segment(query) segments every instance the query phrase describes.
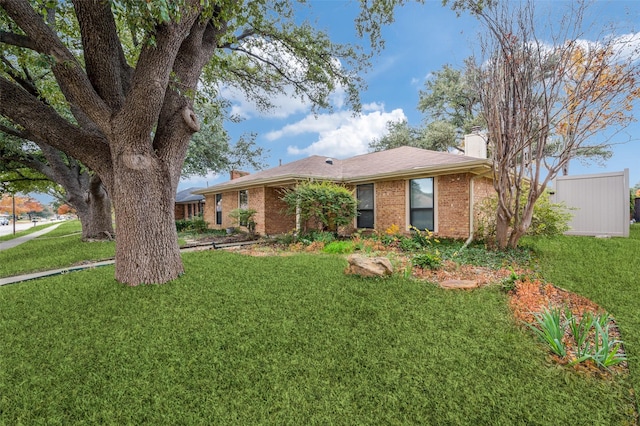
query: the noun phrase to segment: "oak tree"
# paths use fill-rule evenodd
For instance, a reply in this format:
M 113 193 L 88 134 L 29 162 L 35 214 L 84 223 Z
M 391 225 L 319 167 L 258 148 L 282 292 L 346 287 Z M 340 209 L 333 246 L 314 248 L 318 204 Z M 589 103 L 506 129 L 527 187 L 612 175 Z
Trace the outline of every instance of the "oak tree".
M 168 282 L 184 272 L 177 241 L 173 208 L 176 190 L 189 142 L 200 127 L 193 101 L 200 92 L 216 95 L 221 84 L 237 88 L 264 107 L 269 107 L 271 98 L 276 92 L 304 98 L 318 108 L 329 107 L 329 97 L 337 87 L 343 88 L 351 105 L 358 108 L 359 71 L 367 64 L 365 56 L 351 47 L 332 43 L 325 33 L 296 20 L 293 2 L 275 0 L 237 1 L 177 0 L 173 1 L 103 0 L 49 1 L 0 0 L 0 46 L 19 52 L 30 51 L 53 78 L 56 95 L 67 104 L 68 115 L 6 76 L 0 76 L 0 114 L 21 130 L 82 163 L 98 176 L 108 192 L 114 207 L 117 235 L 115 276 L 118 281 L 132 285 Z M 389 2 L 379 0 L 363 4 L 362 12 L 356 21 L 356 29 L 362 35 L 369 35 L 374 51 L 381 46 L 380 30 L 383 24 L 392 21 L 393 8 L 404 1 Z

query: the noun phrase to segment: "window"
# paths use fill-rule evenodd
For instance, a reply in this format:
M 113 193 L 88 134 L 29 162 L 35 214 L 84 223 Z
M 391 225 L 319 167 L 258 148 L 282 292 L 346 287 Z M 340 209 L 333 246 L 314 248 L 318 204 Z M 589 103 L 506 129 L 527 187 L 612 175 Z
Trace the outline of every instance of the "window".
M 356 195 L 358 204 L 357 207 L 357 228 L 374 228 L 374 184 L 365 184 L 356 186 Z
M 248 209 L 248 191 L 246 190 L 240 190 L 239 193 L 239 208 L 242 209 Z
M 434 230 L 434 191 L 433 178 L 424 178 L 422 179 L 415 179 L 410 181 L 410 224 L 415 227 L 421 230 Z
M 239 208 L 245 210 L 249 209 L 248 208 L 248 191 L 246 190 L 240 190 L 239 193 Z M 240 226 L 246 226 L 249 224 L 244 220 L 240 220 L 239 223 Z
M 222 194 L 216 194 L 215 197 L 216 212 L 215 223 L 217 225 L 222 225 Z

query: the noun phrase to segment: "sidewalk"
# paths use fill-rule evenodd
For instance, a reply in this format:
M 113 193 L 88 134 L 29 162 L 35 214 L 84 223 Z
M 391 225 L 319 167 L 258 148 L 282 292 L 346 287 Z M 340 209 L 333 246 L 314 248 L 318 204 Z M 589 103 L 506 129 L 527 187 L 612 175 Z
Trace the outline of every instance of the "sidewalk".
M 11 239 L 6 241 L 0 242 L 0 250 L 4 250 L 12 248 L 32 239 L 36 238 L 53 230 L 61 224 L 55 224 L 51 226 L 46 228 L 23 236 Z

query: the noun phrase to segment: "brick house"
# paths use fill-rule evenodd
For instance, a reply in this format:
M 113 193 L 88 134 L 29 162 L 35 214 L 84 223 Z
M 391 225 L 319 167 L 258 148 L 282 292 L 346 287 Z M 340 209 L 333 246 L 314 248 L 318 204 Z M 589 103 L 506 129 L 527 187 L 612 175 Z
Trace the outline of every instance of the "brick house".
M 256 233 L 270 235 L 289 232 L 296 228 L 296 218 L 282 213 L 287 207 L 281 199 L 282 189 L 294 186 L 297 182 L 310 179 L 331 181 L 343 184 L 352 189 L 358 200 L 358 214 L 351 229 L 342 230 L 348 233 L 356 229 L 374 229 L 383 231 L 395 224 L 403 231 L 409 231 L 409 226 L 432 230 L 439 236 L 453 238 L 467 238 L 472 230 L 473 207 L 480 201 L 493 193 L 491 161 L 483 158 L 439 152 L 404 146 L 394 149 L 361 155 L 341 160 L 317 156 L 313 156 L 252 174 L 233 173 L 230 181 L 195 191 L 206 198 L 204 217 L 210 227 L 221 229 L 235 225 L 227 214 L 238 207 L 255 209 Z
M 205 197 L 200 194 L 194 194 L 193 191 L 200 189 L 192 187 L 178 192 L 177 191 L 175 203 L 175 220 L 187 219 L 191 219 L 192 217 L 200 215 L 204 209 Z

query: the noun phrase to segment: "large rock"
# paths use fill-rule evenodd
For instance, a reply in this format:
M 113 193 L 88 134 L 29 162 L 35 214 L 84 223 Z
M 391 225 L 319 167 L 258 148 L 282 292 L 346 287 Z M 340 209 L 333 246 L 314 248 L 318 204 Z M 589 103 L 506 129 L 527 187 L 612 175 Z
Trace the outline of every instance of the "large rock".
M 347 258 L 349 265 L 345 271 L 345 274 L 359 275 L 365 277 L 382 277 L 391 275 L 393 271 L 393 266 L 387 257 L 368 257 L 357 254 L 352 254 Z

